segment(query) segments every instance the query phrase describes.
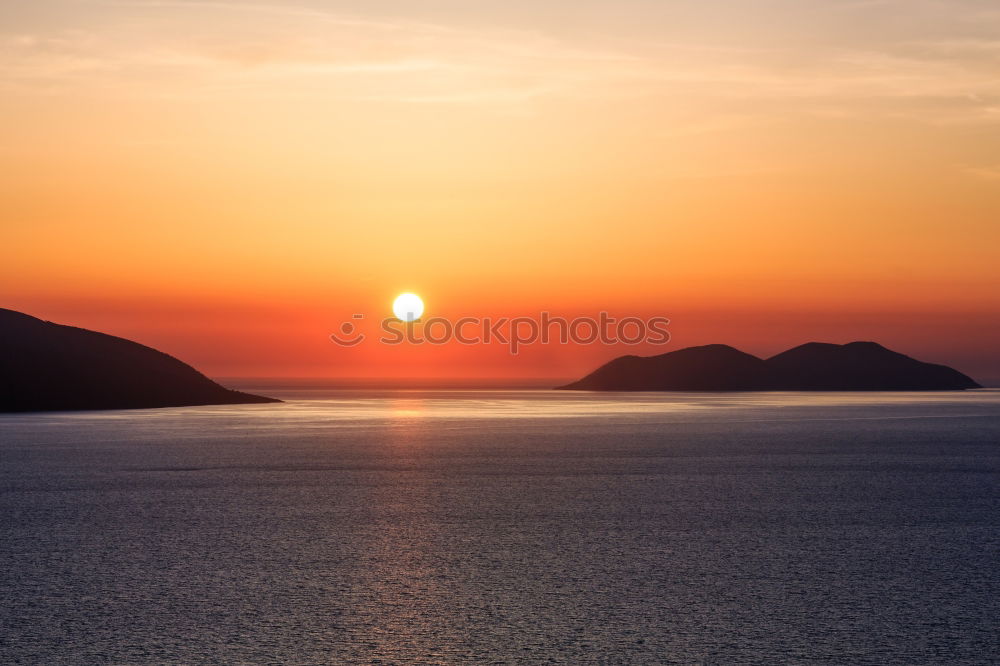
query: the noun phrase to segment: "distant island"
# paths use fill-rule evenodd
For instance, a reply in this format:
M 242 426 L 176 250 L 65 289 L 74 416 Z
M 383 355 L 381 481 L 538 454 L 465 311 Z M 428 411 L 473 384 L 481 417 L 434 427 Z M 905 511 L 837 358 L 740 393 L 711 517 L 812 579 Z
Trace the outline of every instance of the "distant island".
M 981 388 L 979 384 L 964 374 L 947 366 L 922 362 L 872 342 L 854 342 L 843 345 L 811 342 L 791 349 L 765 360 L 723 344 L 716 344 L 686 348 L 664 354 L 646 357 L 631 355 L 616 358 L 579 380 L 556 388 L 568 390 L 634 391 L 868 391 L 957 390 Z
M 10 309 L 0 309 L 0 412 L 119 409 L 254 403 L 275 403 L 281 400 L 226 389 L 183 362 L 167 354 L 129 340 L 89 330 L 47 322 Z

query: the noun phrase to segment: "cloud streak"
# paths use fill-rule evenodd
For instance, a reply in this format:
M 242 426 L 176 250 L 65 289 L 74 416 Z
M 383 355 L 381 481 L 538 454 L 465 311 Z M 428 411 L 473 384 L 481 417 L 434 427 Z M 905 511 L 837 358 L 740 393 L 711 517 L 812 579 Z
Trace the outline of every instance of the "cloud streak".
M 958 28 L 938 39 L 899 40 L 876 48 L 847 45 L 820 48 L 804 59 L 787 45 L 764 49 L 727 44 L 672 43 L 628 49 L 611 49 L 525 30 L 445 25 L 406 20 L 375 20 L 298 6 L 169 0 L 102 2 L 124 13 L 120 18 L 78 30 L 8 34 L 0 37 L 0 83 L 8 94 L 77 94 L 92 87 L 105 94 L 173 96 L 243 94 L 308 94 L 350 101 L 411 104 L 522 105 L 558 100 L 662 99 L 705 105 L 739 102 L 743 114 L 753 114 L 755 104 L 771 109 L 783 103 L 787 112 L 807 114 L 886 114 L 938 123 L 1000 123 L 999 41 L 961 34 Z M 841 11 L 866 12 L 874 3 L 864 2 L 840 6 Z M 205 21 L 206 14 L 221 14 L 233 20 Z M 272 18 L 266 23 L 232 18 L 258 18 L 263 13 Z

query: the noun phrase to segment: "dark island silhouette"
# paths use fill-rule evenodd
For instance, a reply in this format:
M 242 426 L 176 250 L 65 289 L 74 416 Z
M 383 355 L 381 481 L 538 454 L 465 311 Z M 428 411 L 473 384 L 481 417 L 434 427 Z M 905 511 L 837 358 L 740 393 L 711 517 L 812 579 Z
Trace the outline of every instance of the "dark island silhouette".
M 147 408 L 204 405 L 282 402 L 275 399 L 226 389 L 183 362 L 167 354 L 129 340 L 89 330 L 47 322 L 13 310 L 0 309 L 0 411 L 10 412 Z
M 570 390 L 633 391 L 869 391 L 962 390 L 982 387 L 969 377 L 947 366 L 922 362 L 872 342 L 852 342 L 844 345 L 809 342 L 764 360 L 726 345 L 716 344 L 686 348 L 656 356 L 642 357 L 631 355 L 616 358 L 579 380 L 556 388 Z

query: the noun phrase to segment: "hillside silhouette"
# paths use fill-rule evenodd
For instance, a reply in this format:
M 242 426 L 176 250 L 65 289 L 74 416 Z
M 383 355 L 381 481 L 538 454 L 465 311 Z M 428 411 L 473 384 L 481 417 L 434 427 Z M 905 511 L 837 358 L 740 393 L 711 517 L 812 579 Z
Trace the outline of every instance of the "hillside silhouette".
M 826 391 L 927 390 L 958 390 L 980 388 L 979 384 L 964 374 L 947 366 L 922 362 L 872 342 L 853 342 L 844 345 L 810 342 L 764 360 L 726 345 L 716 344 L 687 348 L 655 356 L 643 357 L 631 355 L 616 358 L 579 380 L 557 388 L 572 390 L 646 391 L 743 391 L 766 390 Z
M 282 402 L 275 399 L 229 390 L 211 380 L 192 367 L 167 354 L 129 340 L 85 329 L 51 323 L 8 309 L 0 309 L 0 411 L 84 410 L 165 407 L 201 405 Z

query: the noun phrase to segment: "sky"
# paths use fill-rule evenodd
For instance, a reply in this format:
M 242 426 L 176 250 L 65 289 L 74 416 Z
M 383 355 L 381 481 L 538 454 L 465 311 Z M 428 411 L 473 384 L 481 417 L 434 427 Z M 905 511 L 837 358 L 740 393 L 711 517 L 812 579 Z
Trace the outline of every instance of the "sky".
M 925 360 L 948 363 L 984 381 L 1000 380 L 1000 10 L 995 0 L 735 0 L 358 1 L 4 0 L 0 3 L 0 279 L 2 307 L 134 339 L 180 357 L 213 377 L 574 377 L 621 353 L 655 353 L 720 341 L 763 356 L 806 341 L 873 340 Z M 513 358 L 502 346 L 333 345 L 327 336 L 358 312 L 375 323 L 403 290 L 421 294 L 431 316 L 533 316 L 544 310 L 570 316 L 668 316 L 672 338 L 668 346 L 536 345 Z

